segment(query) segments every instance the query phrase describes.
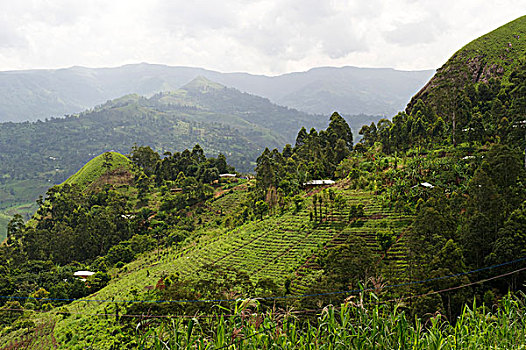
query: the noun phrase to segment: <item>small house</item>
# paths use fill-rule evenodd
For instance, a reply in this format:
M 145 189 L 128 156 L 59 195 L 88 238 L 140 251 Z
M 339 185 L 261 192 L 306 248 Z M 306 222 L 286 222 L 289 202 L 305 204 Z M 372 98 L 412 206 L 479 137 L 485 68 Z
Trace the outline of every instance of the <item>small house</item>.
M 303 183 L 303 187 L 307 190 L 309 190 L 313 188 L 324 186 L 329 186 L 335 184 L 335 181 L 327 179 L 323 179 L 319 180 L 313 180 Z
M 421 187 L 425 188 L 429 188 L 431 189 L 435 187 L 435 186 L 427 182 L 424 182 L 420 183 L 414 186 L 411 187 L 414 188 Z
M 87 278 L 95 274 L 95 272 L 89 271 L 75 271 L 73 275 L 78 278 L 82 281 L 86 281 Z
M 221 181 L 224 182 L 230 183 L 232 182 L 236 182 L 238 181 L 237 176 L 236 174 L 224 173 L 226 174 L 220 174 L 219 176 Z

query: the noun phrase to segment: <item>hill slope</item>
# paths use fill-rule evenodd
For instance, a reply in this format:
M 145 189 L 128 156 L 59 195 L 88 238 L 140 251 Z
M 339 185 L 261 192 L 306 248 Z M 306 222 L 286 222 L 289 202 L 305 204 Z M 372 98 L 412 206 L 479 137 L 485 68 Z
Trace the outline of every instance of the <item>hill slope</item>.
M 125 170 L 129 170 L 131 167 L 131 163 L 129 159 L 121 154 L 116 152 L 107 152 L 94 158 L 87 163 L 78 171 L 66 180 L 63 184 L 74 185 L 80 186 L 81 188 L 85 188 L 94 182 L 107 172 L 114 171 L 118 169 Z
M 526 16 L 523 16 L 469 43 L 454 54 L 437 72 L 433 77 L 411 100 L 406 110 L 410 114 L 417 100 L 421 99 L 436 110 L 450 109 L 446 104 L 450 102 L 448 97 L 454 96 L 458 91 L 466 89 L 470 85 L 489 82 L 493 79 L 508 83 L 511 74 L 525 64 L 526 54 Z
M 36 70 L 0 72 L 0 121 L 30 121 L 68 114 L 73 114 L 127 94 L 151 95 L 158 92 L 178 89 L 197 77 L 201 76 L 239 90 L 268 98 L 275 103 L 281 104 L 307 112 L 329 114 L 336 110 L 343 114 L 392 114 L 403 108 L 412 94 L 418 90 L 431 75 L 432 71 L 407 72 L 390 69 L 379 69 L 348 67 L 338 68 L 327 67 L 312 69 L 306 72 L 286 74 L 273 77 L 243 73 L 222 73 L 198 68 L 143 64 L 135 64 L 114 68 L 100 68 L 94 69 L 81 67 L 53 70 Z
M 345 199 L 344 209 L 332 209 L 325 221 L 317 223 L 309 221 L 309 214 L 312 210 L 311 194 L 304 197 L 306 206 L 296 212 L 290 207 L 281 215 L 275 215 L 246 223 L 234 228 L 216 227 L 214 222 L 218 216 L 211 221 L 205 220 L 210 213 L 220 209 L 227 215 L 235 215 L 250 194 L 245 185 L 235 187 L 219 198 L 203 204 L 205 209 L 200 217 L 204 223 L 192 238 L 180 245 L 158 251 L 148 252 L 124 267 L 111 270 L 113 277 L 109 285 L 85 299 L 108 300 L 120 301 L 148 297 L 143 291 L 152 290 L 159 281 L 169 276 L 185 279 L 197 280 L 201 278 L 209 278 L 211 271 L 226 269 L 247 274 L 253 283 L 272 280 L 281 289 L 290 282 L 292 297 L 309 291 L 323 270 L 313 262 L 327 251 L 342 246 L 359 235 L 366 243 L 366 248 L 374 252 L 374 261 L 386 277 L 385 281 L 393 283 L 402 282 L 408 278 L 407 267 L 407 256 L 403 240 L 396 241 L 390 249 L 399 252 L 390 259 L 383 259 L 380 246 L 376 238 L 378 230 L 389 226 L 399 238 L 412 218 L 382 208 L 369 191 L 348 189 L 348 184 L 341 183 L 332 188 Z M 112 339 L 113 319 L 100 317 L 91 320 L 89 315 L 107 314 L 116 311 L 114 303 L 78 301 L 59 309 L 67 316 L 49 313 L 46 317 L 54 323 L 58 343 L 64 348 L 93 341 L 102 349 L 110 348 L 105 339 Z M 361 225 L 357 226 L 355 220 L 349 220 L 347 209 L 352 205 L 363 204 L 366 210 Z M 90 336 L 84 339 L 87 334 L 97 334 L 96 339 Z M 134 308 L 131 304 L 121 304 L 128 308 Z M 44 321 L 36 315 L 37 322 Z
M 0 123 L 0 177 L 4 182 L 10 179 L 35 179 L 36 174 L 52 183 L 62 182 L 95 155 L 112 148 L 122 154 L 129 152 L 133 144 L 148 145 L 161 152 L 190 148 L 198 142 L 208 154 L 216 155 L 222 151 L 233 165 L 243 170 L 250 170 L 252 162 L 265 147 L 276 147 L 288 142 L 293 142 L 299 124 L 318 128 L 327 122 L 321 118 L 272 104 L 268 100 L 219 85 L 202 78 L 198 78 L 183 88 L 174 92 L 162 93 L 147 98 L 136 95 L 128 95 L 74 116 L 53 119 L 45 122 L 25 123 Z

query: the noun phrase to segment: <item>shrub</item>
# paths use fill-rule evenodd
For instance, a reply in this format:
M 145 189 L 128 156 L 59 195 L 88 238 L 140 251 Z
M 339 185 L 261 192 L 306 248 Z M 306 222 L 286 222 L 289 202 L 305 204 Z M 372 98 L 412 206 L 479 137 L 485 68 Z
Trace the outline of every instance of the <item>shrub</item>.
M 99 271 L 87 279 L 87 283 L 91 289 L 91 292 L 95 292 L 101 289 L 106 286 L 111 279 L 111 278 L 107 273 Z
M 122 244 L 117 244 L 111 248 L 106 256 L 106 259 L 109 263 L 114 264 L 118 262 L 121 262 L 126 263 L 131 262 L 134 258 L 135 254 L 129 246 Z

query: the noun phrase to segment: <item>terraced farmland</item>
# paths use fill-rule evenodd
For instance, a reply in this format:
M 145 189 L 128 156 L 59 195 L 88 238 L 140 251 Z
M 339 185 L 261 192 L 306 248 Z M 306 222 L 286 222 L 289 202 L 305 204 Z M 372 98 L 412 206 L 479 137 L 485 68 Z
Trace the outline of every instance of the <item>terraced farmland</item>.
M 407 262 L 407 251 L 403 233 L 412 220 L 412 216 L 401 215 L 383 207 L 374 200 L 374 196 L 367 192 L 341 190 L 336 192 L 340 194 L 345 198 L 347 206 L 360 204 L 364 204 L 364 218 L 349 223 L 347 218 L 348 208 L 341 212 L 336 211 L 331 215 L 333 221 L 323 222 L 316 230 L 326 232 L 328 238 L 324 249 L 331 248 L 344 243 L 353 235 L 363 238 L 369 249 L 376 255 L 377 260 L 371 263 L 377 264 L 381 275 L 389 276 L 389 282 L 396 283 L 405 279 Z M 312 254 L 300 267 L 295 270 L 291 293 L 296 294 L 304 294 L 320 272 L 320 267 L 316 262 L 316 254 Z M 387 229 L 397 238 L 385 255 L 382 251 L 376 237 L 378 231 Z
M 403 232 L 411 218 L 406 216 L 401 216 L 380 206 L 369 192 L 335 188 L 335 194 L 341 194 L 345 200 L 345 207 L 340 211 L 333 207 L 329 208 L 327 217 L 321 222 L 314 222 L 310 220 L 312 201 L 310 197 L 306 198 L 304 207 L 296 213 L 291 209 L 282 215 L 275 215 L 256 221 L 252 221 L 230 230 L 209 225 L 200 236 L 181 248 L 147 253 L 125 267 L 115 272 L 116 276 L 109 285 L 90 297 L 101 302 L 75 302 L 66 307 L 73 314 L 77 312 L 106 313 L 117 312 L 117 305 L 105 301 L 137 300 L 138 294 L 147 299 L 155 298 L 144 292 L 155 286 L 159 279 L 174 274 L 190 279 L 198 276 L 199 271 L 205 266 L 232 267 L 245 272 L 255 281 L 266 278 L 271 278 L 282 287 L 287 279 L 291 280 L 290 290 L 292 294 L 300 295 L 306 292 L 317 276 L 323 272 L 315 262 L 317 255 L 321 250 L 341 244 L 351 235 L 358 235 L 364 238 L 370 248 L 377 253 L 377 260 L 370 263 L 379 264 L 381 271 L 385 271 L 387 276 L 396 276 L 396 280 L 404 278 L 406 266 L 404 236 L 393 244 L 384 258 L 376 239 L 376 231 L 389 228 L 398 236 Z M 363 203 L 365 214 L 358 225 L 356 221 L 350 221 L 348 216 L 349 206 Z M 70 317 L 56 324 L 58 328 L 70 329 L 84 326 L 85 318 Z M 233 203 L 230 199 L 244 195 L 242 191 L 232 192 L 210 204 L 212 209 L 221 204 Z M 393 278 L 388 282 L 396 282 Z
M 226 267 L 232 267 L 245 272 L 255 281 L 269 277 L 282 286 L 287 278 L 291 280 L 291 293 L 296 294 L 303 294 L 321 270 L 314 262 L 319 251 L 344 243 L 350 235 L 362 236 L 370 249 L 377 254 L 378 260 L 371 263 L 380 264 L 390 275 L 394 273 L 399 280 L 404 275 L 406 264 L 406 254 L 402 232 L 410 221 L 410 217 L 398 215 L 391 211 L 383 209 L 369 192 L 337 189 L 334 193 L 343 195 L 346 204 L 341 211 L 330 208 L 327 216 L 320 223 L 309 220 L 313 202 L 307 198 L 305 207 L 297 212 L 289 211 L 280 216 L 276 215 L 257 221 L 253 221 L 231 230 L 211 229 L 184 249 L 164 252 L 159 262 L 154 254 L 130 264 L 127 274 L 133 274 L 134 268 L 139 270 L 150 264 L 150 275 L 146 278 L 138 278 L 145 285 L 154 285 L 160 277 L 175 273 L 183 277 L 191 277 L 199 270 L 207 265 Z M 376 231 L 390 229 L 396 237 L 402 236 L 402 238 L 395 242 L 384 258 L 376 238 Z M 349 221 L 348 214 L 349 205 L 364 204 L 365 216 L 358 221 Z M 229 202 L 228 194 L 219 200 L 225 203 Z M 233 197 L 240 195 L 233 193 Z
M 369 192 L 337 189 L 334 193 L 343 195 L 346 204 L 341 212 L 334 209 L 329 211 L 328 219 L 317 223 L 310 221 L 310 212 L 312 208 L 312 201 L 307 198 L 303 209 L 296 213 L 291 210 L 280 216 L 276 215 L 257 221 L 253 221 L 231 230 L 216 228 L 210 228 L 197 239 L 181 249 L 169 249 L 162 252 L 151 252 L 141 257 L 118 272 L 116 277 L 108 286 L 97 293 L 95 299 L 126 299 L 150 286 L 154 286 L 160 278 L 174 273 L 182 277 L 191 278 L 202 268 L 208 264 L 222 267 L 232 267 L 245 272 L 255 281 L 265 278 L 271 278 L 282 286 L 287 278 L 291 279 L 291 292 L 298 295 L 304 293 L 312 282 L 321 271 L 314 261 L 319 251 L 342 243 L 351 235 L 358 235 L 364 238 L 371 249 L 377 253 L 378 261 L 372 263 L 381 263 L 382 268 L 392 276 L 403 278 L 406 267 L 404 241 L 403 237 L 394 244 L 383 259 L 376 237 L 376 231 L 390 226 L 397 236 L 401 234 L 411 218 L 383 209 Z M 348 220 L 348 206 L 358 204 L 364 204 L 365 215 L 360 226 Z M 221 201 L 228 201 L 227 194 Z

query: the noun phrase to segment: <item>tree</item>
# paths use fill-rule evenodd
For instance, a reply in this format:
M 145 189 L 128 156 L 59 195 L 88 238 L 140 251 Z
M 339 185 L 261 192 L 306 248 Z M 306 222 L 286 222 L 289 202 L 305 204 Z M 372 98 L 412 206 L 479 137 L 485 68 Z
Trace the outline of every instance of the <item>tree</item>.
M 317 220 L 317 208 L 318 196 L 316 193 L 312 198 L 313 202 L 314 214 L 314 220 Z
M 290 158 L 293 154 L 293 150 L 290 144 L 286 144 L 282 152 L 283 158 Z
M 392 231 L 388 231 L 382 230 L 384 231 L 378 231 L 376 234 L 376 239 L 381 249 L 385 254 L 387 251 L 392 245 L 395 241 L 395 239 L 394 235 Z
M 24 222 L 23 217 L 19 214 L 15 214 L 13 218 L 9 221 L 7 228 L 7 244 L 10 245 L 17 244 L 22 237 L 22 231 L 24 227 Z
M 140 173 L 137 180 L 136 181 L 136 186 L 138 190 L 138 197 L 141 202 L 144 202 L 148 195 L 149 191 L 151 187 L 151 180 L 144 172 L 140 172 Z
M 337 165 L 339 163 L 350 155 L 350 152 L 344 139 L 338 139 L 335 144 L 333 149 L 334 151 L 334 155 L 332 160 L 333 164 Z
M 302 209 L 304 201 L 302 197 L 298 195 L 297 195 L 293 197 L 293 201 L 295 206 L 295 213 L 299 212 Z
M 113 156 L 112 156 L 111 152 L 105 152 L 103 155 L 103 162 L 102 167 L 106 169 L 106 171 L 109 171 L 111 169 L 112 165 Z
M 192 157 L 198 164 L 206 161 L 206 157 L 203 150 L 200 146 L 199 144 L 195 144 L 195 145 L 192 150 Z
M 348 150 L 352 150 L 353 144 L 353 137 L 351 129 L 348 124 L 343 117 L 341 117 L 336 111 L 331 115 L 329 125 L 327 129 L 327 134 L 330 142 L 334 145 L 339 138 L 345 141 L 345 145 Z
M 122 262 L 127 263 L 133 260 L 134 256 L 134 254 L 132 250 L 128 245 L 122 244 L 118 244 L 109 249 L 106 258 L 109 263 L 114 264 L 118 262 Z
M 271 160 L 271 155 L 270 151 L 267 147 L 259 158 L 257 158 L 256 175 L 257 182 L 257 186 L 262 189 L 266 189 L 272 185 L 275 185 L 276 179 L 273 164 Z
M 524 257 L 526 254 L 526 201 L 524 201 L 520 207 L 514 211 L 506 221 L 503 227 L 498 232 L 496 241 L 493 248 L 493 252 L 490 259 L 492 263 L 501 263 L 514 260 L 520 257 Z M 512 290 L 515 290 L 519 286 L 524 284 L 526 278 L 526 274 L 524 272 L 515 276 L 510 280 Z
M 263 216 L 268 212 L 269 208 L 268 204 L 264 201 L 260 200 L 261 201 L 257 201 L 255 205 L 255 213 L 261 218 L 259 219 L 263 219 Z
M 140 146 L 134 145 L 131 152 L 130 157 L 133 163 L 143 170 L 148 176 L 152 174 L 160 158 L 159 154 L 154 151 L 148 146 Z
M 302 127 L 298 133 L 298 134 L 296 138 L 295 147 L 298 148 L 304 145 L 306 142 L 308 138 L 308 135 L 306 130 L 305 127 Z

